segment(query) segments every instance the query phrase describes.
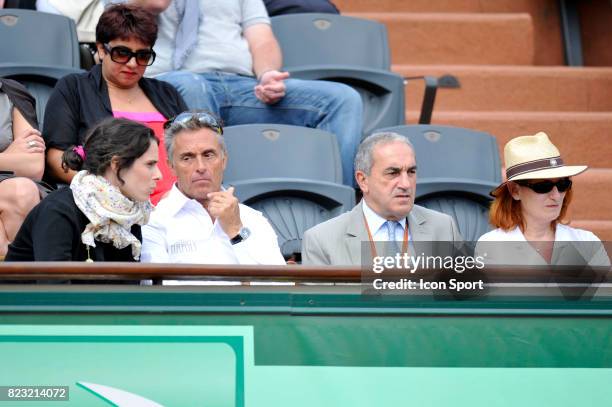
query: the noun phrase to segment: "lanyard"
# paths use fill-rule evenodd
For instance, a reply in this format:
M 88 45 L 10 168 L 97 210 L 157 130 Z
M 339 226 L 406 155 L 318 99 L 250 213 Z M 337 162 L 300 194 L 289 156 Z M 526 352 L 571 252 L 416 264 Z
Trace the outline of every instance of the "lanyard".
M 371 252 L 373 258 L 377 257 L 377 253 L 376 246 L 373 239 L 367 220 L 364 213 L 363 217 L 365 224 L 370 244 Z M 408 222 L 406 218 L 406 227 L 404 228 L 404 232 L 402 248 L 402 253 L 408 253 Z

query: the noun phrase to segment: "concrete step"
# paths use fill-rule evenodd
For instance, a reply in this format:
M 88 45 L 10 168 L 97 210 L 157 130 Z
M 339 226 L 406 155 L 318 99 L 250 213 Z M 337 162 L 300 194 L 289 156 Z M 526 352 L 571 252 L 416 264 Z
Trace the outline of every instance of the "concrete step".
M 570 218 L 578 220 L 583 219 L 595 219 L 608 221 L 612 221 L 612 202 L 610 199 L 610 192 L 612 189 L 612 168 L 589 168 L 587 171 L 573 178 L 573 199 L 569 211 Z
M 386 0 L 335 0 L 333 1 L 344 14 L 392 12 L 403 13 L 530 13 L 534 23 L 535 53 L 534 59 L 536 65 L 564 65 L 564 58 L 559 5 L 558 0 L 436 0 L 412 0 L 408 1 Z M 612 66 L 612 48 L 608 44 L 612 34 L 612 5 L 609 0 L 590 0 L 577 2 L 578 14 L 580 20 L 584 61 L 586 66 Z
M 434 1 L 422 0 L 399 1 L 395 0 L 335 0 L 334 2 L 342 12 L 347 14 L 391 12 L 399 13 L 406 12 L 417 13 L 421 12 L 426 13 L 529 13 L 533 21 L 535 44 L 534 64 L 539 65 L 564 65 L 563 47 L 558 0 L 438 0 Z M 611 31 L 598 23 L 596 29 L 590 29 L 591 25 L 583 23 L 584 32 L 586 36 L 592 32 Z M 590 19 L 597 22 L 606 20 L 603 18 L 590 15 Z M 591 4 L 587 2 L 580 2 L 580 13 L 586 8 L 583 3 Z M 592 42 L 585 45 L 585 51 L 590 47 Z M 589 53 L 585 52 L 585 59 L 589 59 Z
M 347 13 L 362 12 L 458 12 L 481 12 L 482 8 L 480 4 L 480 0 L 438 0 L 434 1 L 428 0 L 412 0 L 408 1 L 388 0 L 333 0 L 333 2 L 343 14 Z
M 351 13 L 355 17 L 372 19 L 385 24 L 388 29 L 393 64 L 480 64 L 503 65 L 532 65 L 534 61 L 534 35 L 532 17 L 527 13 Z
M 545 131 L 560 150 L 566 162 L 570 164 L 585 164 L 592 167 L 605 168 L 612 167 L 612 148 L 610 144 L 610 134 L 612 134 L 612 112 L 526 112 L 522 111 L 494 112 L 470 111 L 435 111 L 432 120 L 432 124 L 442 124 L 482 130 L 496 136 L 503 157 L 503 145 L 512 138 L 523 135 L 535 134 L 539 131 Z M 419 111 L 407 111 L 408 123 L 417 123 Z
M 347 13 L 364 12 L 454 12 L 458 13 L 525 12 L 532 12 L 537 11 L 541 13 L 554 14 L 554 10 L 558 10 L 557 0 L 440 0 L 355 0 L 333 0 L 333 2 L 343 14 Z
M 403 76 L 408 77 L 429 75 L 438 77 L 447 74 L 455 76 L 460 81 L 460 88 L 440 88 L 437 93 L 435 111 L 454 110 L 477 110 L 486 111 L 495 110 L 530 111 L 612 111 L 612 68 L 606 67 L 587 68 L 483 65 L 393 65 L 393 71 Z M 406 87 L 406 103 L 411 110 L 421 105 L 424 86 L 423 80 L 410 80 Z
M 573 220 L 570 222 L 570 226 L 591 231 L 600 239 L 605 242 L 612 242 L 612 221 L 590 220 Z M 609 256 L 612 256 L 612 253 L 608 253 Z

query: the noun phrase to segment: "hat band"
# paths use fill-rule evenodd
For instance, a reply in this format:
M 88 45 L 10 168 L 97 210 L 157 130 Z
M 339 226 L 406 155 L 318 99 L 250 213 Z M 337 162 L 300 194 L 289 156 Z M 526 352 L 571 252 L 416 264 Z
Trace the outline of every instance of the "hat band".
M 564 166 L 563 159 L 559 156 L 555 157 L 537 160 L 524 163 L 513 166 L 507 169 L 506 172 L 507 179 L 510 179 L 516 176 L 531 172 L 548 169 L 561 167 Z

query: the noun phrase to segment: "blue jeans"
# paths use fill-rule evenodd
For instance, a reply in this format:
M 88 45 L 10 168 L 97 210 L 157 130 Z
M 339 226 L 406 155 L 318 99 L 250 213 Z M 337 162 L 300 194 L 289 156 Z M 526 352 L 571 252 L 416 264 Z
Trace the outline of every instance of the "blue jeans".
M 190 109 L 206 109 L 219 115 L 226 125 L 235 125 L 257 123 L 272 123 L 296 125 L 322 129 L 336 135 L 340 151 L 344 184 L 354 186 L 353 162 L 362 134 L 362 103 L 360 95 L 349 86 L 335 82 L 292 79 L 285 80 L 286 96 L 274 105 L 268 105 L 257 99 L 254 93 L 254 87 L 257 83 L 256 78 L 227 73 L 216 72 L 197 74 L 185 71 L 172 71 L 155 77 L 170 83 L 180 92 Z

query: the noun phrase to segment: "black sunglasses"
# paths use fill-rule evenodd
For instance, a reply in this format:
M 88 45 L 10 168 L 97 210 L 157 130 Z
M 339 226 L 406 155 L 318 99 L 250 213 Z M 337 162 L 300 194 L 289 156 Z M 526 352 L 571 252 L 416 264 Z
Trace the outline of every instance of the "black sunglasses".
M 183 125 L 190 121 L 194 120 L 198 122 L 206 127 L 210 128 L 217 132 L 219 135 L 223 135 L 223 128 L 219 120 L 215 116 L 208 112 L 183 112 L 165 122 L 164 129 L 167 129 L 176 124 Z
M 530 189 L 539 194 L 543 194 L 548 193 L 556 186 L 558 191 L 561 193 L 565 192 L 570 189 L 572 185 L 572 181 L 568 178 L 564 178 L 555 182 L 548 180 L 532 183 L 525 181 L 514 181 L 519 185 L 530 188 Z
M 130 49 L 124 46 L 116 46 L 111 48 L 109 44 L 102 44 L 107 53 L 109 53 L 110 57 L 112 61 L 121 64 L 126 64 L 130 61 L 132 57 L 135 57 L 137 65 L 142 66 L 149 66 L 153 64 L 156 57 L 156 53 L 152 50 L 148 49 L 140 50 L 134 52 Z

